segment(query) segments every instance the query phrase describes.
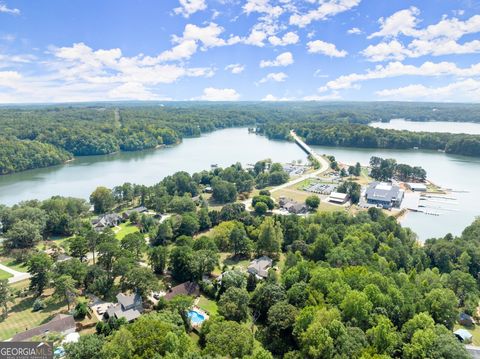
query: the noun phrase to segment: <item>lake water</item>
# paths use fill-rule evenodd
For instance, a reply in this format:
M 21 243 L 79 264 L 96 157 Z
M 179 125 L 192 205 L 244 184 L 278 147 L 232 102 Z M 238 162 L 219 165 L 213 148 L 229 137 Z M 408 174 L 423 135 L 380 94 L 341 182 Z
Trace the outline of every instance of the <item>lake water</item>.
M 44 199 L 56 194 L 66 196 L 88 198 L 91 192 L 99 185 L 110 187 L 127 182 L 149 185 L 159 182 L 163 177 L 182 170 L 192 173 L 210 168 L 211 163 L 226 166 L 238 161 L 245 164 L 268 158 L 282 162 L 301 159 L 305 160 L 306 156 L 296 144 L 282 141 L 272 141 L 260 136 L 249 134 L 246 129 L 235 128 L 217 131 L 197 138 L 185 139 L 182 144 L 173 147 L 142 152 L 122 153 L 106 156 L 83 157 L 64 165 L 48 168 L 28 171 L 0 177 L 0 203 L 11 205 L 20 201 L 35 198 Z M 416 213 L 409 213 L 402 222 L 405 226 L 409 226 L 418 234 L 420 239 L 442 236 L 449 232 L 457 235 L 480 214 L 480 188 L 477 184 L 477 179 L 480 172 L 480 159 L 448 155 L 436 152 L 321 147 L 313 146 L 319 154 L 332 154 L 341 162 L 353 164 L 357 161 L 366 165 L 372 155 L 388 158 L 395 158 L 398 162 L 422 166 L 427 170 L 429 179 L 444 187 L 467 192 L 451 194 L 458 199 L 446 205 L 442 204 L 443 210 L 437 210 L 443 214 L 437 217 Z
M 0 203 L 11 205 L 27 199 L 44 199 L 56 195 L 88 198 L 91 192 L 98 186 L 104 186 L 111 187 L 128 182 L 139 184 L 152 185 L 159 182 L 164 177 L 179 171 L 185 171 L 192 173 L 211 168 L 211 164 L 226 166 L 239 162 L 243 164 L 254 163 L 259 160 L 270 158 L 275 161 L 288 161 L 301 159 L 306 160 L 306 156 L 303 151 L 294 144 L 283 141 L 271 141 L 264 137 L 248 133 L 247 129 L 232 128 L 209 133 L 197 138 L 187 138 L 179 145 L 161 149 L 137 152 L 123 152 L 105 156 L 96 156 L 80 157 L 64 165 L 27 171 L 4 176 L 0 176 Z
M 428 122 L 409 121 L 404 119 L 393 119 L 388 122 L 374 122 L 370 123 L 370 126 L 384 129 L 405 130 L 415 132 L 429 132 L 452 133 L 480 134 L 480 123 L 460 122 L 446 122 L 442 121 Z
M 440 216 L 435 216 L 411 212 L 401 221 L 403 225 L 413 229 L 422 241 L 429 238 L 443 236 L 449 232 L 456 235 L 461 234 L 462 230 L 472 222 L 480 213 L 480 189 L 476 180 L 480 173 L 480 158 L 475 158 L 449 155 L 434 151 L 367 149 L 339 148 L 312 146 L 318 153 L 334 155 L 341 163 L 355 164 L 358 160 L 362 165 L 368 165 L 371 156 L 396 159 L 398 163 L 404 163 L 415 166 L 421 166 L 427 171 L 427 175 L 430 180 L 444 188 L 460 192 L 452 192 L 449 196 L 457 200 L 438 200 L 438 208 L 431 208 L 432 212 L 442 213 Z

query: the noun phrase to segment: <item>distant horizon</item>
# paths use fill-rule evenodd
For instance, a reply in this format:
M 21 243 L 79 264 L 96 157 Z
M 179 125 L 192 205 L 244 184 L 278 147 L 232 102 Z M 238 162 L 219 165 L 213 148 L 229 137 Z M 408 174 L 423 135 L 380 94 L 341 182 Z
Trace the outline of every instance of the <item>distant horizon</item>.
M 111 104 L 159 104 L 157 105 L 166 104 L 182 103 L 193 104 L 209 104 L 213 105 L 218 104 L 277 104 L 300 103 L 316 104 L 355 103 L 369 103 L 402 104 L 418 104 L 459 105 L 476 105 L 480 106 L 480 102 L 459 102 L 437 101 L 413 101 L 401 100 L 397 101 L 391 100 L 343 100 L 338 100 L 278 100 L 274 101 L 262 100 L 240 100 L 230 101 L 192 100 L 100 100 L 69 102 L 29 102 L 7 103 L 0 103 L 0 107 L 38 106 L 71 105 Z

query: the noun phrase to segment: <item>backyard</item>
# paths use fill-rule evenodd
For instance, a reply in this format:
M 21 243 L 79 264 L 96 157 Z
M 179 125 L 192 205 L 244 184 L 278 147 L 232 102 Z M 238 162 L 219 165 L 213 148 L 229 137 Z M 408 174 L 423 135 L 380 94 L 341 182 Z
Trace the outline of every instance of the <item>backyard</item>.
M 127 234 L 136 233 L 134 232 L 139 232 L 139 228 L 135 225 L 131 223 L 128 221 L 129 222 L 122 223 L 117 227 L 120 229 L 114 228 L 116 238 L 119 240 L 123 239 Z

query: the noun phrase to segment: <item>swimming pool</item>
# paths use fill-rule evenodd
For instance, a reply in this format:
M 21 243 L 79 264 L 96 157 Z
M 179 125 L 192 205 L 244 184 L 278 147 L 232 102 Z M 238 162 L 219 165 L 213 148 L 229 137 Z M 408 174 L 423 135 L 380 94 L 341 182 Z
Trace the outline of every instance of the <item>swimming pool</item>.
M 204 320 L 205 322 L 205 316 L 195 310 L 190 310 L 188 313 L 188 317 L 193 325 L 198 325 L 203 323 Z

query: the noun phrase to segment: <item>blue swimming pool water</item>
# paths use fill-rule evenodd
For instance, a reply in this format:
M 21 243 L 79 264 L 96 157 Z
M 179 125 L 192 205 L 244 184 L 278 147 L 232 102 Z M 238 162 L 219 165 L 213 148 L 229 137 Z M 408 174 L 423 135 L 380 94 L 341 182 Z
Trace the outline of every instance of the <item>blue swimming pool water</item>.
M 190 310 L 188 313 L 188 317 L 190 320 L 192 324 L 201 324 L 204 320 L 205 322 L 205 317 L 201 314 L 198 312 L 194 310 Z

